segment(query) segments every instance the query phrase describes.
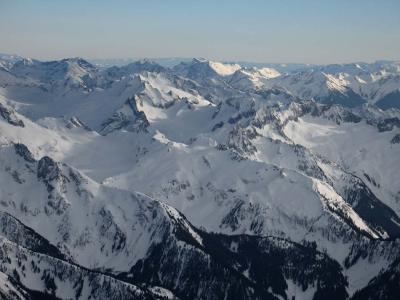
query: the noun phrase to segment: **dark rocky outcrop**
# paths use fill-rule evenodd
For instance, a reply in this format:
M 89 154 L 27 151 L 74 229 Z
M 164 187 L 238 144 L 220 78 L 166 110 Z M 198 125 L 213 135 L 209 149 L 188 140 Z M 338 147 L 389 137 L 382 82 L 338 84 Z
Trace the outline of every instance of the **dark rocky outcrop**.
M 24 127 L 25 127 L 25 125 L 23 121 L 17 117 L 13 109 L 7 107 L 0 103 L 0 116 L 6 121 L 10 124 L 15 126 Z
M 14 143 L 14 148 L 16 153 L 20 156 L 26 161 L 30 163 L 32 163 L 36 161 L 33 156 L 29 149 L 26 146 L 26 145 L 20 143 L 16 143 L 15 145 Z

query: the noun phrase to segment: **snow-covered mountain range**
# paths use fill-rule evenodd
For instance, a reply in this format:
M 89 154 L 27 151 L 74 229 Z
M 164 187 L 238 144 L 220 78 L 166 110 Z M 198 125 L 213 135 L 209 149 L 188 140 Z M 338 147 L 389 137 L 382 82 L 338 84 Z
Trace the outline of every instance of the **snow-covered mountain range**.
M 99 67 L 79 58 L 46 62 L 13 56 L 0 56 L 0 285 L 0 299 L 193 299 L 394 299 L 400 292 L 400 178 L 400 62 L 385 62 L 316 66 L 260 67 L 195 59 L 168 67 L 144 59 L 121 66 Z

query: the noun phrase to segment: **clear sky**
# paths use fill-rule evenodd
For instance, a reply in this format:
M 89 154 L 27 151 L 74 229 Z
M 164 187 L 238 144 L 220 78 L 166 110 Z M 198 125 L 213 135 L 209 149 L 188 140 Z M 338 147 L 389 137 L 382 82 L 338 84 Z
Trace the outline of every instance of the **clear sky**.
M 0 0 L 0 52 L 17 54 L 42 59 L 48 59 L 79 56 L 87 58 L 172 57 L 203 57 L 219 60 L 243 60 L 257 62 L 331 63 L 357 61 L 371 61 L 381 59 L 400 60 L 400 0 L 223 0 L 79 0 Z

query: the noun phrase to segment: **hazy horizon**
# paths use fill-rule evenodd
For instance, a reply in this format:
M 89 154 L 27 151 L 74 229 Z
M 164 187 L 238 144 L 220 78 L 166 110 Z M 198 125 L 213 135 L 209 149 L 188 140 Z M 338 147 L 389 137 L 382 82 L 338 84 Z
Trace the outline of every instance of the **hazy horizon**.
M 132 1 L 122 0 L 110 2 L 101 0 L 97 1 L 80 1 L 74 0 L 66 2 L 45 0 L 29 1 L 15 1 L 0 0 L 0 28 L 1 52 L 44 60 L 50 60 L 68 57 L 82 57 L 89 60 L 102 59 L 124 59 L 147 58 L 151 59 L 204 57 L 211 60 L 224 61 L 241 61 L 259 63 L 271 63 L 324 64 L 358 62 L 372 62 L 382 60 L 400 60 L 400 1 L 394 0 L 381 1 L 373 0 L 336 1 L 332 2 L 312 0 L 286 1 L 252 1 L 251 4 L 240 1 L 210 1 L 192 2 L 176 0 L 172 1 Z
M 6 55 L 32 59 L 45 62 L 48 61 L 52 61 L 66 59 L 81 58 L 87 61 L 92 62 L 120 61 L 121 63 L 125 60 L 128 63 L 141 60 L 158 61 L 167 61 L 169 60 L 185 62 L 195 59 L 205 59 L 211 61 L 216 61 L 224 63 L 239 63 L 267 65 L 320 65 L 349 64 L 366 63 L 368 64 L 387 61 L 390 62 L 400 62 L 400 59 L 378 59 L 370 61 L 361 61 L 359 60 L 343 62 L 315 63 L 291 62 L 277 62 L 261 61 L 241 60 L 237 60 L 221 59 L 217 60 L 205 57 L 188 56 L 188 57 L 145 57 L 115 57 L 95 58 L 79 56 L 71 56 L 48 58 L 40 58 L 29 56 L 24 56 L 17 53 L 9 53 L 0 50 L 0 55 Z

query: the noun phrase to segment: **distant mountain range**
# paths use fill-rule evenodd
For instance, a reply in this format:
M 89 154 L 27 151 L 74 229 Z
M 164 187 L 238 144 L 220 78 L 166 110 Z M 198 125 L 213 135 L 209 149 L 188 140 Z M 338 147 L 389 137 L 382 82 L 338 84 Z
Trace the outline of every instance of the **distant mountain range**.
M 126 61 L 87 61 L 79 57 L 45 62 L 16 56 L 0 55 L 0 273 L 0 299 L 386 299 L 398 299 L 400 287 L 400 63 L 387 61 L 329 65 L 224 63 L 200 59 L 174 59 Z

